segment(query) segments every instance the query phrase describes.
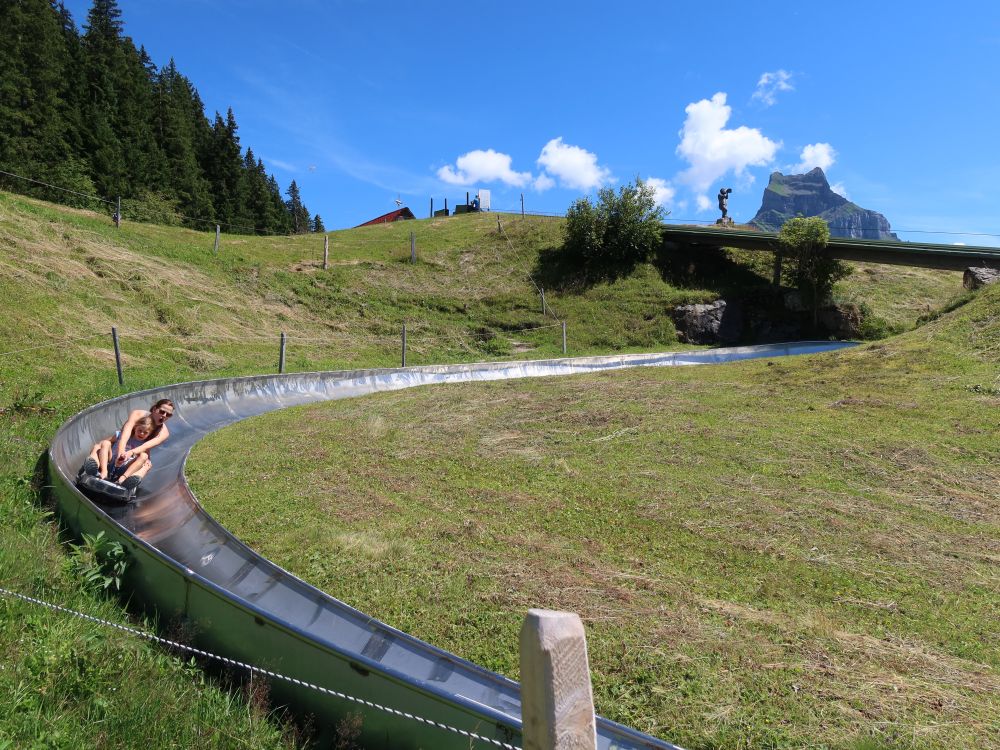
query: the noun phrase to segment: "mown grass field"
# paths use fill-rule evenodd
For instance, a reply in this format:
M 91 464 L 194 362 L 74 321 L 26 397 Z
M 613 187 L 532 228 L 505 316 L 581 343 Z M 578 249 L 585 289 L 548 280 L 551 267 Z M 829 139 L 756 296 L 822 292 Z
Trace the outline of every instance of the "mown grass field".
M 117 232 L 106 217 L 0 192 L 0 457 L 0 514 L 0 585 L 120 622 L 129 621 L 117 601 L 86 591 L 45 501 L 44 478 L 38 467 L 51 437 L 64 420 L 87 405 L 127 392 L 185 380 L 276 371 L 280 330 L 289 333 L 288 370 L 392 366 L 399 363 L 399 328 L 407 322 L 410 364 L 556 355 L 562 350 L 557 328 L 530 329 L 553 324 L 556 318 L 541 313 L 537 293 L 526 276 L 541 251 L 559 244 L 559 220 L 504 217 L 504 232 L 497 231 L 495 216 L 473 216 L 330 233 L 331 269 L 321 270 L 321 237 L 263 238 L 225 236 L 218 256 L 212 255 L 213 234 L 127 222 Z M 8 656 L 0 670 L 0 693 L 9 697 L 0 710 L 0 747 L 281 747 L 294 745 L 293 729 L 270 718 L 258 691 L 227 690 L 182 659 L 93 625 L 55 615 L 0 597 L 0 650 Z M 575 292 L 547 292 L 548 303 L 568 323 L 570 354 L 677 348 L 668 308 L 677 302 L 711 299 L 716 290 L 673 288 L 653 268 L 642 268 L 636 277 Z M 960 290 L 957 274 L 920 272 L 883 308 L 896 310 L 908 328 L 925 306 L 942 307 Z M 880 287 L 855 274 L 843 289 L 876 307 Z M 112 324 L 120 330 L 125 358 L 125 387 L 117 384 L 109 332 Z M 418 263 L 409 264 L 409 231 L 418 233 Z M 620 690 L 643 691 L 642 685 L 616 680 Z
M 248 543 L 291 571 L 378 618 L 516 679 L 518 627 L 530 606 L 579 611 L 587 626 L 599 711 L 688 747 L 1000 747 L 1000 470 L 998 456 L 1000 389 L 1000 288 L 994 288 L 965 307 L 896 340 L 845 353 L 721 366 L 620 372 L 552 380 L 425 388 L 278 412 L 214 434 L 196 447 L 187 470 L 205 506 Z

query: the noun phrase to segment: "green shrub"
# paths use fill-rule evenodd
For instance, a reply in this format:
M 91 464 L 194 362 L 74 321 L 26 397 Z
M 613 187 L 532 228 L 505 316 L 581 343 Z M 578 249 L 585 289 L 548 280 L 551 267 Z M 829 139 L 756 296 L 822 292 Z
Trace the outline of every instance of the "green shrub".
M 575 262 L 582 275 L 591 280 L 620 278 L 628 275 L 641 263 L 646 262 L 661 242 L 663 209 L 656 204 L 653 189 L 637 177 L 635 183 L 622 186 L 617 193 L 611 188 L 604 188 L 599 191 L 596 205 L 587 197 L 576 200 L 567 213 L 562 252 Z
M 819 217 L 798 217 L 786 221 L 779 234 L 779 240 L 793 263 L 795 284 L 804 306 L 811 311 L 813 329 L 817 327 L 819 308 L 830 296 L 835 282 L 849 274 L 850 270 L 844 263 L 829 256 L 825 251 L 830 237 L 828 224 Z

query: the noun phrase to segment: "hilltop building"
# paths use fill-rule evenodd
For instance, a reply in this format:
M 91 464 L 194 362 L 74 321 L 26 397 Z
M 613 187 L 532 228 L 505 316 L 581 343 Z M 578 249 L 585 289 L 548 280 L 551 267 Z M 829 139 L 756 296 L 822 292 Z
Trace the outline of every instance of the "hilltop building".
M 361 227 L 380 224 L 389 223 L 402 220 L 412 220 L 416 217 L 408 207 L 402 207 L 356 226 Z

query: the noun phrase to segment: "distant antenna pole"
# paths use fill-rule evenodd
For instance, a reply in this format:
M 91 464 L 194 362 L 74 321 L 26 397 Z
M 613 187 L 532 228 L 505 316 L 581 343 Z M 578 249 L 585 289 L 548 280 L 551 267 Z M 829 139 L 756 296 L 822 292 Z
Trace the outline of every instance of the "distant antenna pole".
M 323 270 L 328 270 L 329 241 L 329 236 L 324 234 L 324 243 L 323 266 Z

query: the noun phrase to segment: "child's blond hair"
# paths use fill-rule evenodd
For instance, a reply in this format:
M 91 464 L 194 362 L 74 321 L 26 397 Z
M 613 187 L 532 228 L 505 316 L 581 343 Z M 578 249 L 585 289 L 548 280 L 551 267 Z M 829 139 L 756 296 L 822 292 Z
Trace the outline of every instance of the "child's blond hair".
M 151 437 L 155 429 L 155 424 L 151 416 L 146 416 L 142 417 L 136 421 L 132 429 L 132 434 L 130 437 L 134 436 L 137 428 L 144 427 L 148 437 Z

